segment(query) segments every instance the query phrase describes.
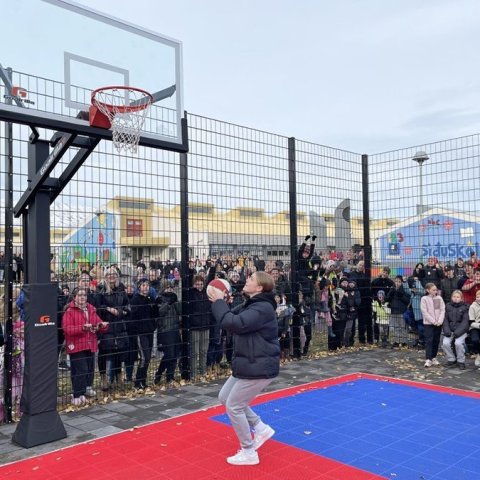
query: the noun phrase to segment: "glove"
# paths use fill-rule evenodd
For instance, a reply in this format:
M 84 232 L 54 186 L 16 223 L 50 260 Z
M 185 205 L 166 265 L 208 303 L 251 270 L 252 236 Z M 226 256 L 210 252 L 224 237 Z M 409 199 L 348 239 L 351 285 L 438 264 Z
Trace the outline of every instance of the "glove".
M 304 240 L 306 242 L 310 239 L 310 235 L 307 235 Z
M 470 327 L 471 328 L 473 328 L 480 329 L 480 322 L 473 322 Z
M 314 241 L 315 243 L 315 241 L 317 237 L 318 236 L 314 235 L 311 237 L 313 243 Z

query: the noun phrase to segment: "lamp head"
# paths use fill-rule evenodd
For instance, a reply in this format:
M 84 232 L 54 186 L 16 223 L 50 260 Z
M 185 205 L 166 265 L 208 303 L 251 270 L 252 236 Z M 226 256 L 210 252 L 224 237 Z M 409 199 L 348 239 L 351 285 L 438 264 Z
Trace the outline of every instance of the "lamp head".
M 419 164 L 420 166 L 424 164 L 423 163 L 429 159 L 429 157 L 425 151 L 417 151 L 412 160 Z

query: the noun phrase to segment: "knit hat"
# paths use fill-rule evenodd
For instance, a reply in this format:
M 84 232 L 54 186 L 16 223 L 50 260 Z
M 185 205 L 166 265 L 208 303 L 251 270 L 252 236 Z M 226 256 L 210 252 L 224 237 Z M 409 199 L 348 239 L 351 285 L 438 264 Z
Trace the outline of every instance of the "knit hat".
M 385 291 L 383 290 L 379 290 L 377 293 L 377 297 L 381 297 L 385 298 Z
M 150 284 L 150 282 L 147 277 L 144 277 L 140 278 L 137 282 L 137 287 L 140 288 L 140 286 L 144 283 Z
M 165 279 L 160 283 L 161 291 L 163 291 L 169 288 L 173 288 L 173 283 L 170 281 Z

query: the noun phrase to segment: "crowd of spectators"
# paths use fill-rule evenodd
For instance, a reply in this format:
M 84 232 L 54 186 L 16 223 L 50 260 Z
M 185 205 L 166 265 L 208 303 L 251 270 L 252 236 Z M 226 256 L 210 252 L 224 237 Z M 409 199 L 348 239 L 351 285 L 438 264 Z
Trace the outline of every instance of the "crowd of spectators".
M 179 378 L 196 378 L 210 374 L 219 366 L 228 367 L 232 358 L 232 338 L 215 323 L 206 291 L 207 284 L 216 277 L 226 279 L 231 285 L 230 303 L 234 307 L 245 301 L 243 290 L 247 278 L 257 271 L 267 271 L 275 280 L 278 326 L 283 363 L 308 354 L 315 329 L 324 331 L 328 350 L 347 349 L 355 344 L 394 348 L 413 346 L 426 349 L 426 367 L 437 365 L 436 354 L 440 344 L 448 359 L 448 365 L 465 366 L 465 357 L 459 350 L 475 355 L 475 365 L 480 367 L 480 260 L 474 255 L 466 261 L 460 258 L 452 265 L 442 265 L 433 257 L 416 264 L 409 276 L 391 276 L 390 267 L 383 267 L 373 280 L 366 274 L 363 252 L 315 252 L 315 236 L 307 236 L 299 247 L 294 265 L 296 284 L 292 281 L 292 266 L 288 262 L 247 255 L 223 255 L 191 259 L 188 266 L 188 281 L 182 284 L 179 261 L 140 260 L 128 274 L 122 273 L 117 264 L 83 266 L 73 283 L 58 284 L 58 337 L 61 368 L 70 369 L 73 391 L 72 403 L 78 405 L 97 394 L 96 389 L 107 391 L 124 385 L 145 390 L 151 383 L 174 382 Z M 443 307 L 435 303 L 434 322 L 426 311 L 429 296 L 442 299 Z M 21 291 L 16 302 L 21 322 L 23 313 Z M 148 375 L 152 357 L 160 359 Z M 181 293 L 188 289 L 188 300 L 182 302 Z M 465 324 L 465 308 L 468 318 Z

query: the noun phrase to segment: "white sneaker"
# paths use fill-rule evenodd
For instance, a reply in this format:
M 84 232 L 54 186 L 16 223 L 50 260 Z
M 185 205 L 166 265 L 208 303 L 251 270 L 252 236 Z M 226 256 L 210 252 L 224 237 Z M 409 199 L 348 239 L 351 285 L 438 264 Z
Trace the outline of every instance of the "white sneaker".
M 268 425 L 260 432 L 255 432 L 254 437 L 254 449 L 257 450 L 268 440 L 275 434 L 275 430 Z
M 241 449 L 233 456 L 227 458 L 226 460 L 229 464 L 234 465 L 255 465 L 259 464 L 259 458 L 257 452 L 254 450 L 250 453 L 243 449 Z
M 87 386 L 85 395 L 88 397 L 94 397 L 96 395 L 96 391 L 90 386 Z
M 72 400 L 72 404 L 75 406 L 81 406 L 82 404 L 81 397 L 75 398 L 75 396 Z
M 87 401 L 85 396 L 83 395 L 82 394 L 79 398 L 80 401 L 83 406 L 84 403 L 85 405 Z
M 440 364 L 440 363 L 435 357 L 431 362 L 433 366 L 439 366 Z
M 424 365 L 426 367 L 431 367 L 433 365 L 432 360 L 427 359 Z
M 476 367 L 480 367 L 480 355 L 477 355 L 474 363 Z

